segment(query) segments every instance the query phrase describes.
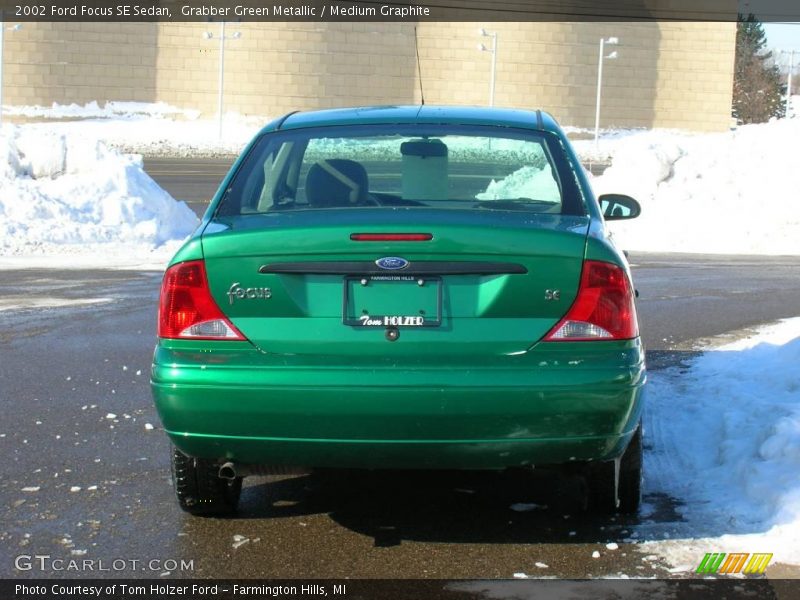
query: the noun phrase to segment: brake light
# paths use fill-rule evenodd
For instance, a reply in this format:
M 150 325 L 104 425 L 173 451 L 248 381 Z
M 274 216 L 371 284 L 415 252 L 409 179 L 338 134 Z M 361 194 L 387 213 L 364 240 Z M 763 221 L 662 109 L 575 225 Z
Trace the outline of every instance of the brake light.
M 158 336 L 162 338 L 183 339 L 231 340 L 245 340 L 244 336 L 225 317 L 211 295 L 208 285 L 204 262 L 199 260 L 176 264 L 166 271 L 162 284 L 160 298 L 158 328 Z
M 577 297 L 567 313 L 561 320 L 545 337 L 545 341 L 584 341 L 597 340 L 630 339 L 638 336 L 638 327 L 632 287 L 625 270 L 614 264 L 598 261 L 588 260 L 584 262 Z
M 349 236 L 352 241 L 428 241 L 432 239 L 433 235 L 429 233 L 354 233 Z

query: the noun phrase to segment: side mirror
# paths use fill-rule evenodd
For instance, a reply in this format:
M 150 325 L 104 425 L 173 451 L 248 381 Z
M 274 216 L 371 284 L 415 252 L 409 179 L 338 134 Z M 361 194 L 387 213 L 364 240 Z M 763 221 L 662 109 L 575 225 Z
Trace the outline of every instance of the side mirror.
M 636 200 L 629 196 L 618 194 L 604 194 L 598 198 L 605 220 L 617 220 L 632 219 L 638 217 L 641 212 L 641 206 Z

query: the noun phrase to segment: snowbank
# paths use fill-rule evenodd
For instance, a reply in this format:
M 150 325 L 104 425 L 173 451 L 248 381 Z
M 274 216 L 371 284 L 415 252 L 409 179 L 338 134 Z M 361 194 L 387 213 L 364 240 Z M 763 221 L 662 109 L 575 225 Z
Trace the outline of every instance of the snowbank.
M 794 201 L 793 191 L 797 186 L 798 161 L 797 142 L 800 137 L 800 118 L 790 118 L 762 125 L 743 126 L 734 131 L 716 134 L 693 134 L 672 131 L 604 130 L 597 148 L 591 138 L 573 142 L 583 161 L 613 157 L 613 165 L 592 181 L 598 193 L 614 192 L 631 194 L 643 204 L 643 215 L 636 220 L 608 224 L 623 249 L 633 251 L 750 254 L 800 254 L 800 202 Z M 15 131 L 26 131 L 25 135 L 56 141 L 38 147 L 27 144 L 28 173 L 51 172 L 54 167 L 46 163 L 54 159 L 56 166 L 64 163 L 60 140 L 84 139 L 89 146 L 105 145 L 128 152 L 173 156 L 236 155 L 269 118 L 226 114 L 222 139 L 218 135 L 217 120 L 197 118 L 197 114 L 161 104 L 109 103 L 101 107 L 92 102 L 86 106 L 18 107 L 16 112 L 50 119 L 46 122 L 24 124 Z M 553 186 L 544 173 L 532 168 L 492 183 L 482 197 L 547 197 Z M 0 145 L 0 177 L 19 172 L 15 162 L 20 160 L 11 146 Z M 93 115 L 92 119 L 59 122 L 53 119 Z M 573 134 L 585 138 L 589 132 L 567 128 Z
M 764 124 L 744 126 L 730 132 L 715 134 L 692 134 L 668 131 L 621 131 L 605 136 L 597 148 L 588 140 L 573 142 L 583 161 L 592 156 L 613 155 L 612 165 L 601 176 L 591 179 L 596 194 L 616 192 L 631 195 L 642 203 L 642 215 L 633 221 L 609 222 L 609 227 L 622 248 L 629 251 L 780 255 L 800 255 L 800 202 L 796 201 L 797 176 L 800 163 L 797 145 L 800 138 L 800 119 L 785 119 Z M 498 181 L 493 181 L 479 198 L 508 197 L 547 198 L 548 179 L 543 171 L 525 167 Z
M 22 106 L 6 107 L 3 114 L 30 119 L 41 119 L 47 121 L 27 123 L 23 127 L 34 131 L 61 134 L 68 137 L 79 136 L 105 144 L 120 151 L 156 156 L 222 156 L 237 155 L 259 130 L 271 120 L 268 116 L 245 116 L 231 112 L 224 114 L 222 134 L 220 138 L 218 120 L 212 116 L 199 119 L 200 111 L 176 108 L 165 103 L 108 102 L 101 107 L 96 101 L 84 105 Z
M 197 226 L 197 217 L 183 202 L 177 202 L 154 182 L 142 169 L 141 157 L 124 156 L 94 140 L 23 127 L 6 128 L 0 138 L 0 256 L 39 254 L 69 255 L 84 254 L 108 256 L 117 254 L 140 262 L 156 251 L 166 255 Z
M 621 246 L 626 250 L 645 251 L 781 255 L 800 254 L 800 205 L 792 191 L 797 188 L 798 158 L 797 144 L 800 139 L 800 119 L 785 119 L 764 124 L 743 126 L 734 131 L 717 134 L 695 135 L 654 131 L 632 135 L 616 140 L 612 166 L 600 177 L 593 178 L 593 186 L 598 194 L 615 192 L 633 195 L 642 205 L 642 216 L 635 220 L 608 224 Z
M 766 327 L 749 337 L 708 351 L 693 361 L 688 371 L 679 369 L 651 374 L 644 420 L 647 452 L 645 456 L 646 494 L 662 493 L 676 499 L 682 519 L 680 540 L 644 543 L 642 551 L 658 553 L 671 562 L 693 571 L 705 552 L 774 552 L 773 562 L 800 564 L 800 389 L 800 317 Z
M 176 108 L 163 102 L 152 103 L 112 101 L 106 102 L 102 108 L 94 101 L 83 105 L 74 104 L 64 105 L 53 103 L 50 107 L 38 106 L 24 106 L 26 105 L 4 107 L 3 111 L 5 115 L 14 116 L 23 116 L 29 118 L 60 119 L 73 118 L 125 118 L 178 116 L 190 119 L 195 119 L 200 115 L 200 111 Z
M 526 166 L 515 171 L 499 181 L 492 180 L 485 191 L 476 195 L 476 199 L 481 200 L 510 199 L 525 198 L 556 203 L 560 203 L 561 199 L 560 191 L 549 167 L 543 169 L 536 167 Z

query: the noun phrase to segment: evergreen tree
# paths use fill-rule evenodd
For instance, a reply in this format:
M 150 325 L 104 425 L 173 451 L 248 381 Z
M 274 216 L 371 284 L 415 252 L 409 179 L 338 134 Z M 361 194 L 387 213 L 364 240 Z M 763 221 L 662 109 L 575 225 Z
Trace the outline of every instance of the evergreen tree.
M 771 118 L 784 116 L 785 108 L 783 96 L 785 90 L 779 70 L 772 60 L 772 53 L 766 50 L 766 35 L 762 24 L 752 13 L 745 17 L 739 13 L 737 26 L 732 115 L 744 124 L 765 122 Z

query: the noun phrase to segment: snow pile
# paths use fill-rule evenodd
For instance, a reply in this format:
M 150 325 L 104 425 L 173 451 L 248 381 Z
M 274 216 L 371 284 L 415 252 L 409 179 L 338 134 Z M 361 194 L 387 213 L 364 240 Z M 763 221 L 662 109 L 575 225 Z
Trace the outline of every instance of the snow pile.
M 521 168 L 499 181 L 492 180 L 485 191 L 476 195 L 476 199 L 481 200 L 514 199 L 528 199 L 539 200 L 556 203 L 560 203 L 561 199 L 560 191 L 550 168 L 543 168 L 527 166 Z
M 189 235 L 197 225 L 197 218 L 184 202 L 176 202 L 143 171 L 141 158 L 122 155 L 95 140 L 21 127 L 6 129 L 0 139 L 0 255 L 84 253 L 106 252 L 95 246 L 113 244 L 114 250 L 146 254 L 157 248 L 162 250 L 167 242 L 177 242 Z
M 591 178 L 596 194 L 619 193 L 631 195 L 642 203 L 642 216 L 631 221 L 609 222 L 609 228 L 623 249 L 632 251 L 780 255 L 800 255 L 800 204 L 793 193 L 800 163 L 796 140 L 800 139 L 800 119 L 782 119 L 765 124 L 743 126 L 734 131 L 716 134 L 693 134 L 662 130 L 644 131 L 622 130 L 605 134 L 596 148 L 592 139 L 572 142 L 583 162 L 609 155 L 613 156 L 612 165 L 599 177 Z M 493 181 L 479 199 L 520 198 L 548 199 L 551 192 L 557 199 L 558 191 L 544 172 L 527 166 L 498 181 Z
M 5 190 L 20 188 L 24 195 L 6 193 L 2 199 L 0 252 L 7 254 L 24 239 L 35 245 L 46 230 L 50 241 L 82 242 L 99 238 L 109 242 L 113 234 L 111 223 L 122 221 L 118 239 L 157 244 L 176 237 L 186 226 L 169 202 L 156 211 L 153 198 L 141 186 L 153 185 L 136 163 L 120 157 L 105 147 L 151 155 L 190 156 L 236 155 L 270 118 L 226 114 L 221 138 L 216 119 L 197 119 L 197 113 L 161 104 L 110 102 L 101 107 L 95 102 L 83 106 L 17 107 L 17 114 L 43 117 L 51 120 L 8 129 L 0 145 L 0 175 Z M 597 147 L 591 138 L 572 142 L 583 161 L 613 156 L 613 165 L 592 181 L 597 193 L 627 193 L 641 201 L 643 214 L 636 220 L 608 223 L 623 249 L 634 251 L 752 254 L 800 254 L 800 202 L 793 201 L 798 165 L 797 141 L 800 137 L 800 118 L 791 118 L 760 125 L 743 126 L 732 132 L 695 135 L 673 131 L 613 130 L 603 132 Z M 557 200 L 556 189 L 548 173 L 538 169 L 537 156 L 531 156 L 527 167 L 491 184 L 478 198 L 531 198 L 539 200 Z M 110 188 L 123 195 L 147 198 L 147 207 L 140 205 L 131 217 L 132 206 L 111 199 L 97 204 L 97 197 L 108 197 Z M 451 160 L 479 150 L 466 141 L 451 144 Z M 42 194 L 59 200 L 45 211 L 30 195 Z M 71 181 L 87 189 L 64 196 L 62 186 Z M 81 156 L 88 163 L 110 161 L 117 165 L 110 170 L 93 164 L 80 167 Z M 40 216 L 49 211 L 50 224 L 68 223 L 66 228 L 46 226 Z M 389 145 L 368 146 L 371 152 L 388 152 Z M 77 221 L 75 212 L 82 196 L 86 202 Z M 78 121 L 55 121 L 54 118 L 93 117 Z M 499 143 L 493 152 L 507 152 L 511 149 Z M 588 132 L 571 129 L 573 135 L 588 137 Z M 92 218 L 85 216 L 90 204 L 96 212 Z M 122 180 L 110 173 L 128 173 Z M 172 217 L 177 231 L 169 232 Z M 509 143 L 519 152 L 519 141 Z
M 79 136 L 102 143 L 119 151 L 143 154 L 150 156 L 223 156 L 238 155 L 244 147 L 271 118 L 264 116 L 245 116 L 231 112 L 224 115 L 222 133 L 220 137 L 218 120 L 212 117 L 199 119 L 199 111 L 178 108 L 162 103 L 110 102 L 101 107 L 95 102 L 84 105 L 55 105 L 51 108 L 35 106 L 6 107 L 5 113 L 20 117 L 39 119 L 47 119 L 47 122 L 26 123 L 23 127 L 34 131 L 60 134 L 68 137 Z M 81 119 L 71 121 L 57 119 Z
M 600 130 L 597 143 L 594 139 L 594 130 L 563 126 L 561 127 L 569 139 L 580 159 L 584 164 L 593 163 L 609 163 L 621 142 L 631 137 L 646 135 L 653 131 L 644 128 L 628 129 L 614 129 Z M 661 130 L 661 132 L 667 132 L 675 134 L 680 134 L 679 130 Z
M 800 564 L 800 378 L 800 318 L 793 318 L 765 328 L 750 337 L 716 348 L 695 359 L 688 372 L 676 369 L 651 375 L 644 421 L 648 452 L 645 458 L 646 494 L 662 493 L 679 500 L 678 511 L 685 520 L 680 532 L 690 538 L 667 542 L 647 542 L 643 550 L 660 552 L 665 558 L 694 570 L 705 552 L 770 552 L 775 554 L 774 562 Z
M 59 119 L 74 118 L 134 118 L 144 116 L 162 118 L 168 116 L 179 116 L 189 119 L 195 119 L 199 116 L 200 111 L 177 108 L 163 102 L 150 103 L 138 102 L 108 101 L 102 108 L 94 101 L 83 105 L 74 104 L 64 105 L 53 103 L 50 107 L 40 106 L 16 106 L 4 107 L 3 111 L 5 115 L 32 118 Z
M 689 136 L 684 134 L 655 131 L 623 138 L 617 142 L 612 165 L 603 175 L 592 180 L 597 194 L 614 192 L 632 195 L 642 204 L 642 216 L 635 220 L 608 224 L 625 250 L 779 255 L 800 253 L 800 205 L 792 191 L 796 186 L 798 167 L 797 141 L 800 137 L 800 119 L 786 119 L 758 125 L 743 126 L 732 132 Z

